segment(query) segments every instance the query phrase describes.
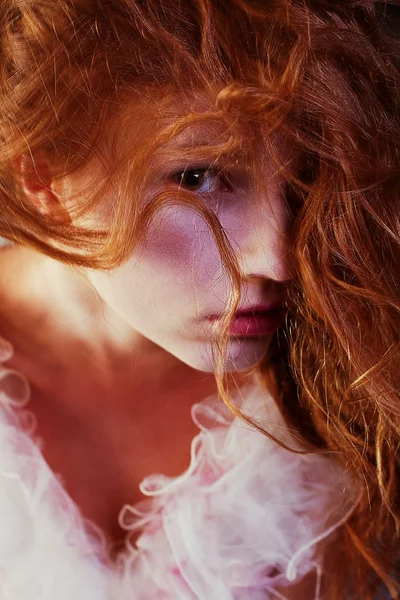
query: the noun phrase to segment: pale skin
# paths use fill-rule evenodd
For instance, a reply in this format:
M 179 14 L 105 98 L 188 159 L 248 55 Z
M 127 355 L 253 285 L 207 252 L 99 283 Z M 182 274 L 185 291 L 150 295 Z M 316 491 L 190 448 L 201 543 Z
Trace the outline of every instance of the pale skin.
M 190 418 L 190 406 L 216 392 L 210 351 L 211 327 L 206 315 L 223 312 L 229 288 L 228 281 L 221 273 L 218 252 L 212 236 L 198 215 L 189 209 L 178 206 L 164 211 L 150 229 L 146 240 L 120 268 L 107 272 L 72 268 L 26 248 L 8 247 L 0 252 L 0 331 L 14 346 L 14 354 L 6 363 L 25 374 L 32 387 L 30 409 L 37 418 L 37 433 L 43 441 L 43 453 L 51 468 L 61 475 L 68 492 L 86 517 L 101 527 L 118 549 L 124 535 L 116 523 L 122 505 L 140 500 L 139 482 L 148 474 L 158 472 L 176 476 L 188 466 L 191 440 L 197 431 Z M 268 199 L 254 195 L 251 183 L 228 190 L 217 174 L 199 173 L 196 192 L 218 208 L 218 216 L 240 255 L 244 284 L 240 306 L 276 302 L 284 297 L 285 284 L 291 277 L 290 250 L 286 236 L 289 222 L 281 175 L 272 176 L 268 189 Z M 45 165 L 36 178 L 28 167 L 21 172 L 27 198 L 46 213 L 69 218 L 65 190 L 75 191 L 82 181 L 71 174 L 68 181 L 56 182 L 45 178 L 50 171 Z M 237 385 L 247 382 L 252 368 L 268 349 L 269 337 L 231 341 L 227 351 Z M 284 591 L 288 598 L 313 597 L 314 577 L 309 577 L 297 587 Z M 178 186 L 171 179 L 161 185 Z

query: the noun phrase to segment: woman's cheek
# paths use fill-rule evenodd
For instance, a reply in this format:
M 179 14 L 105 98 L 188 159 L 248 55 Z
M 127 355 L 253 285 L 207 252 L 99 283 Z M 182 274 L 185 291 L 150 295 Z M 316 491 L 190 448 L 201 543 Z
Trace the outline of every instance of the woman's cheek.
M 177 278 L 175 283 L 182 283 L 190 277 L 192 286 L 196 283 L 205 284 L 210 284 L 211 280 L 220 275 L 220 266 L 221 262 L 214 237 L 206 223 L 195 211 L 178 207 L 164 210 L 163 217 L 159 225 L 155 224 L 151 227 L 138 257 L 143 265 L 147 265 L 155 274 L 160 272 L 163 279 L 167 273 Z

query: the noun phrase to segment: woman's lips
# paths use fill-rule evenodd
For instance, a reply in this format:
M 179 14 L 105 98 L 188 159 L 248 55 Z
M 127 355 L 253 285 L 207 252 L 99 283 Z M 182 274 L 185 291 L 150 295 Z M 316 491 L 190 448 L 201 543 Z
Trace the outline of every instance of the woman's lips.
M 244 310 L 237 311 L 232 320 L 228 331 L 232 335 L 243 337 L 258 337 L 271 335 L 285 321 L 286 312 L 281 303 L 277 303 L 266 308 L 262 306 L 257 306 Z M 221 317 L 220 316 L 209 317 L 216 327 Z

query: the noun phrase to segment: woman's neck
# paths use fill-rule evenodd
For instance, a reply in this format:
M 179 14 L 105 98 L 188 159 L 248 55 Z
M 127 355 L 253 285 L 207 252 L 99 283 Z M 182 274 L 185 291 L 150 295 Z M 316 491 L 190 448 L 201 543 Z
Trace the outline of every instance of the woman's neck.
M 139 395 L 148 393 L 151 386 L 153 396 L 165 392 L 166 386 L 172 393 L 175 386 L 180 387 L 184 381 L 189 394 L 192 383 L 215 379 L 212 374 L 197 371 L 136 331 L 102 300 L 82 272 L 31 250 L 20 247 L 10 247 L 0 252 L 0 334 L 9 339 L 16 348 L 16 359 L 29 379 L 32 366 L 37 378 L 40 363 L 43 377 L 40 385 L 51 385 L 51 374 L 65 372 L 71 375 L 76 369 L 76 377 L 83 378 L 91 373 L 103 383 L 113 374 L 130 373 L 132 389 Z M 247 374 L 237 374 L 236 382 L 245 382 Z
M 48 373 L 70 368 L 78 353 L 84 363 L 91 363 L 100 371 L 107 371 L 111 369 L 134 368 L 138 375 L 144 372 L 163 373 L 179 371 L 188 374 L 195 371 L 175 357 L 137 332 L 102 301 L 82 272 L 27 249 L 14 247 L 0 252 L 0 334 L 10 338 L 16 349 L 16 355 L 28 361 L 29 357 L 42 364 Z
M 148 473 L 163 472 L 169 475 L 177 475 L 188 466 L 191 440 L 197 431 L 189 415 L 192 404 L 217 391 L 213 374 L 196 371 L 127 327 L 103 304 L 80 274 L 47 258 L 19 248 L 10 248 L 0 253 L 0 333 L 14 345 L 15 354 L 9 365 L 25 374 L 32 386 L 32 397 L 28 407 L 37 419 L 37 433 L 43 441 L 43 453 L 52 470 L 61 474 L 67 489 L 86 517 L 98 524 L 114 540 L 122 534 L 116 527 L 118 511 L 124 503 L 140 500 L 138 484 Z M 98 497 L 108 498 L 99 504 Z

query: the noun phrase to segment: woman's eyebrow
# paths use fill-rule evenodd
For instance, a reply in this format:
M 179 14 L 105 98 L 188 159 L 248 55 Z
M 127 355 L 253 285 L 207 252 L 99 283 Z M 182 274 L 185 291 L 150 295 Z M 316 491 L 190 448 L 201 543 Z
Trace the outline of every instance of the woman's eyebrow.
M 183 135 L 173 139 L 168 146 L 178 149 L 194 149 L 200 146 L 207 146 L 211 147 L 216 145 L 216 140 L 209 137 L 201 136 L 194 134 L 192 135 Z
M 167 146 L 179 149 L 190 149 L 202 146 L 215 146 L 221 144 L 221 133 L 223 133 L 220 127 L 216 128 L 215 126 L 194 124 L 189 126 L 169 141 Z

